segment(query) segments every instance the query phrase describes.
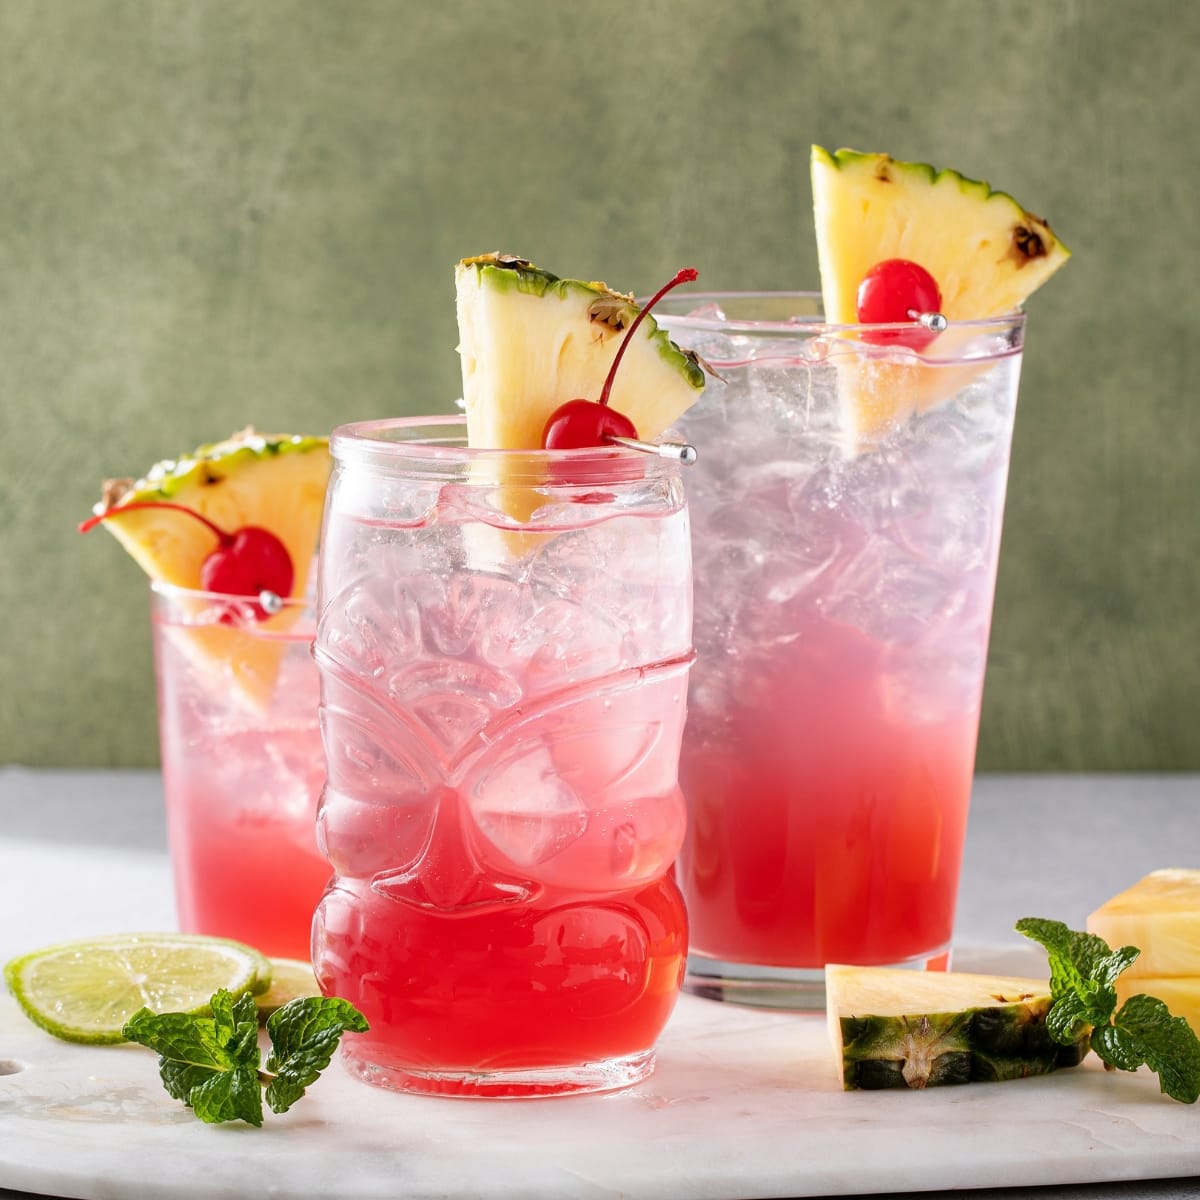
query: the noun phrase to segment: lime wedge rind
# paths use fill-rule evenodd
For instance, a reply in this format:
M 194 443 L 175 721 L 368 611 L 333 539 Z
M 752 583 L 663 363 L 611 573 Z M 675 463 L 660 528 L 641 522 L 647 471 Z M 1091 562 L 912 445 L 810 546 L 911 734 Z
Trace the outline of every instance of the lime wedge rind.
M 195 934 L 141 933 L 97 937 L 53 945 L 23 955 L 5 964 L 4 979 L 18 1004 L 33 1023 L 62 1040 L 92 1044 L 114 1044 L 126 1040 L 121 1033 L 127 1019 L 144 1006 L 155 1012 L 206 1013 L 212 994 L 221 987 L 235 994 L 264 992 L 270 987 L 271 961 L 254 948 L 232 940 Z

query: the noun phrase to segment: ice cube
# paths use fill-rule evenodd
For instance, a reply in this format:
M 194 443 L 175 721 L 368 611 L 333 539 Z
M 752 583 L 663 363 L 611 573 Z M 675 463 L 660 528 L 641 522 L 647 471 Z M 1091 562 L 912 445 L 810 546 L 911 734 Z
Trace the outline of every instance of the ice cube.
M 885 644 L 908 644 L 916 641 L 935 621 L 948 618 L 964 605 L 964 590 L 956 578 L 911 555 L 886 537 L 876 536 L 866 544 L 852 562 L 839 573 L 831 590 L 816 601 L 825 615 L 849 625 Z
M 559 854 L 584 833 L 588 822 L 588 811 L 582 800 L 562 777 L 547 746 L 533 746 L 521 754 L 503 761 L 476 781 L 471 793 L 470 806 L 480 830 L 512 862 L 527 867 L 541 863 Z

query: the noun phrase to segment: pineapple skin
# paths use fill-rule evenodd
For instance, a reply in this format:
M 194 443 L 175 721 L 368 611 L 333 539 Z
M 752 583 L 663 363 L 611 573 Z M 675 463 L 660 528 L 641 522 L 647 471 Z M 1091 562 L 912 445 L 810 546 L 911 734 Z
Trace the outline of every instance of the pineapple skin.
M 1048 981 L 965 973 L 914 972 L 901 969 L 828 964 L 826 968 L 827 1016 L 830 1039 L 844 1090 L 938 1086 L 1024 1078 L 1079 1064 L 1090 1049 L 1090 1029 L 1082 1028 L 1071 1045 L 1058 1044 L 1046 1029 L 1046 1017 L 1053 1003 Z
M 1051 1004 L 1049 995 L 1029 1001 L 952 1013 L 917 1014 L 898 1017 L 840 1017 L 844 1090 L 906 1087 L 919 1090 L 925 1087 L 1008 1080 L 1046 1074 L 1059 1068 L 1078 1065 L 1089 1049 L 1088 1034 L 1066 1047 L 1054 1041 L 1046 1030 L 1045 1019 Z
M 214 483 L 253 462 L 294 453 L 328 452 L 328 437 L 312 435 L 267 435 L 248 429 L 220 441 L 203 445 L 177 459 L 167 459 L 154 464 L 142 479 L 113 481 L 123 487 L 119 495 L 95 507 L 96 513 L 127 502 L 150 500 L 169 500 L 193 485 Z

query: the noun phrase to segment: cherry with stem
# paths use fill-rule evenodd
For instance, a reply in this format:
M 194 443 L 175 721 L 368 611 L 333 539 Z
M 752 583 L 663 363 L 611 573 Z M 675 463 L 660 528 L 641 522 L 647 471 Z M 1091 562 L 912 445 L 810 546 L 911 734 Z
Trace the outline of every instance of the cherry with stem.
M 880 261 L 868 271 L 859 285 L 856 297 L 857 320 L 863 324 L 896 324 L 918 322 L 917 328 L 902 330 L 870 330 L 862 334 L 863 340 L 878 344 L 897 343 L 919 351 L 931 343 L 946 323 L 940 312 L 942 299 L 938 283 L 925 268 L 912 260 L 894 258 Z
M 638 433 L 632 421 L 626 415 L 608 405 L 615 376 L 631 338 L 643 319 L 665 294 L 680 284 L 696 280 L 699 274 L 693 267 L 681 270 L 646 303 L 626 330 L 615 355 L 598 400 L 579 398 L 565 402 L 550 415 L 544 428 L 542 443 L 544 448 L 553 450 L 576 449 L 599 446 L 614 438 L 638 439 Z
M 77 529 L 84 534 L 104 521 L 131 511 L 150 509 L 161 509 L 183 513 L 199 521 L 209 529 L 217 539 L 217 547 L 206 556 L 201 565 L 200 578 L 202 590 L 215 593 L 243 596 L 257 596 L 266 591 L 284 599 L 290 595 L 294 580 L 294 566 L 286 546 L 275 534 L 259 526 L 248 525 L 230 533 L 202 514 L 182 505 L 161 501 L 136 501 L 113 507 L 81 523 Z M 256 616 L 260 619 L 267 614 L 258 605 L 254 605 Z

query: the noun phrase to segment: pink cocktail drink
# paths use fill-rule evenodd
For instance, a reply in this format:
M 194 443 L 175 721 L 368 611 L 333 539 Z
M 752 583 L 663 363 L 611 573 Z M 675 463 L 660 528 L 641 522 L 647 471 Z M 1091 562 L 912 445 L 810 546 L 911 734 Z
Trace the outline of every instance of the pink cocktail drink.
M 525 453 L 464 450 L 461 421 L 369 423 L 334 432 L 335 467 L 322 542 L 317 653 L 328 773 L 318 832 L 337 876 L 320 907 L 314 931 L 314 964 L 323 989 L 355 1002 L 370 1022 L 371 1032 L 346 1038 L 344 1053 L 354 1073 L 381 1086 L 451 1095 L 516 1096 L 595 1090 L 632 1083 L 652 1070 L 654 1044 L 678 997 L 686 955 L 686 914 L 670 868 L 684 837 L 684 808 L 676 776 L 691 653 L 691 575 L 687 519 L 677 465 L 612 450 Z
M 897 661 L 886 662 L 878 644 L 844 627 L 799 613 L 793 626 L 797 641 L 760 666 L 757 682 L 768 702 L 732 702 L 719 722 L 698 723 L 682 769 L 693 829 L 683 867 L 696 955 L 726 962 L 749 961 L 768 968 L 820 967 L 825 963 L 891 964 L 933 959 L 940 966 L 952 929 L 978 722 L 977 705 L 930 720 L 890 709 L 888 692 Z
M 169 842 L 181 930 L 236 938 L 272 955 L 308 959 L 313 913 L 331 872 L 316 843 L 315 816 L 325 771 L 318 721 L 318 677 L 311 655 L 313 623 L 311 604 L 302 600 L 283 601 L 280 612 L 264 619 L 250 598 L 221 596 L 156 585 L 153 600 L 161 752 Z
M 661 317 L 675 339 L 699 353 L 719 376 L 680 426 L 705 452 L 688 482 L 696 538 L 696 662 L 681 767 L 690 825 L 677 876 L 687 901 L 691 928 L 689 987 L 728 999 L 791 1006 L 822 1003 L 821 971 L 826 962 L 944 967 L 948 961 L 974 761 L 1023 333 L 1023 317 L 955 325 L 919 358 L 905 347 L 874 344 L 818 321 L 812 299 L 796 296 L 718 297 L 689 317 Z M 853 425 L 857 405 L 893 404 L 896 420 L 867 437 Z

